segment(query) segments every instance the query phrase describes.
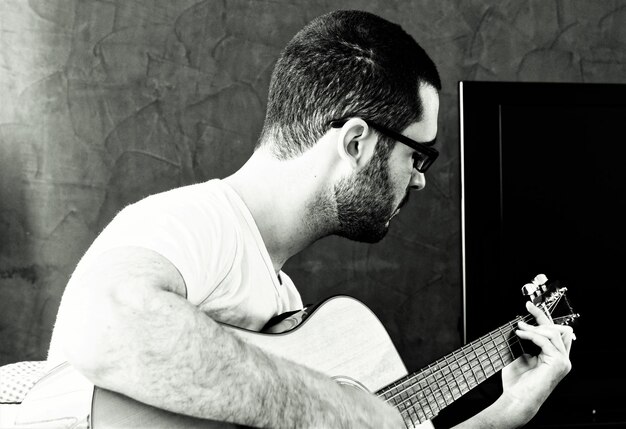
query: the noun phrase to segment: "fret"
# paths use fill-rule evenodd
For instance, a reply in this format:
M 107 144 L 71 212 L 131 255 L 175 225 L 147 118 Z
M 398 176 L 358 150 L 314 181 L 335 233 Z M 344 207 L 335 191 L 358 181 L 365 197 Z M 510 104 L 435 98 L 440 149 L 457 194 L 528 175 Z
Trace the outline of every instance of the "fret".
M 426 404 L 430 411 L 430 405 L 429 397 L 432 397 L 433 395 L 432 387 L 428 379 L 432 378 L 433 374 L 433 364 L 430 364 L 420 372 L 421 378 L 420 376 L 419 386 L 421 393 L 421 402 Z M 430 394 L 428 393 L 426 389 L 430 389 Z
M 414 408 L 419 417 L 420 417 L 419 420 L 421 422 L 425 420 L 427 420 L 426 413 L 426 412 L 423 407 L 421 398 L 420 398 L 417 403 L 419 406 L 419 410 L 416 408 Z M 422 399 L 424 396 L 422 392 L 422 394 Z M 420 413 L 421 411 L 421 415 Z
M 455 400 L 459 398 L 463 395 L 463 392 L 460 385 L 459 385 L 457 377 L 455 375 L 454 371 L 450 369 L 452 365 L 453 364 L 448 363 L 447 357 L 448 356 L 444 357 L 446 363 L 446 367 L 448 368 L 450 372 L 451 378 L 455 383 L 456 384 L 456 388 L 458 391 L 458 396 L 456 397 L 453 396 L 454 401 Z
M 434 376 L 434 380 L 437 385 L 438 393 L 439 391 L 443 404 L 442 409 L 446 407 L 448 405 L 448 401 L 447 401 L 445 396 L 445 392 L 440 383 L 440 382 L 442 375 L 440 370 L 437 370 Z M 435 398 L 437 402 L 437 398 Z M 439 368 L 438 365 L 437 368 Z
M 501 361 L 503 367 L 507 365 L 511 362 L 512 351 L 511 351 L 505 336 L 502 333 L 501 328 L 497 328 L 498 332 L 499 333 L 498 338 L 500 341 L 497 346 L 497 351 Z M 509 355 L 502 356 L 501 352 L 501 348 L 499 346 L 503 343 L 504 343 L 509 352 Z
M 437 383 L 439 387 L 442 394 L 442 398 L 445 405 L 442 408 L 450 404 L 454 401 L 454 396 L 448 383 L 447 376 L 449 370 L 444 364 L 444 360 L 438 360 L 438 367 L 439 369 L 437 377 Z
M 445 357 L 442 359 L 444 363 L 444 368 L 442 372 L 443 379 L 450 393 L 451 397 L 451 402 L 453 402 L 461 396 L 461 393 L 458 387 L 458 382 L 457 382 L 448 362 L 447 357 Z M 451 386 L 451 381 L 454 381 L 456 386 Z M 454 391 L 458 391 L 458 394 Z
M 407 416 L 413 414 L 417 417 L 418 421 L 422 421 L 426 420 L 427 411 L 424 407 L 424 394 L 418 386 L 419 390 L 413 389 L 414 398 L 409 400 L 402 403 L 402 407 L 400 409 L 401 412 L 406 412 Z
M 476 362 L 478 363 L 477 367 L 482 371 L 482 374 L 484 378 L 481 382 L 481 383 L 492 375 L 490 372 L 490 370 L 489 366 L 484 363 L 488 359 L 488 355 L 485 353 L 482 354 L 477 356 Z
M 474 371 L 474 367 L 472 365 L 472 361 L 468 359 L 467 355 L 465 351 L 465 348 L 462 348 L 461 350 L 467 361 L 467 366 L 469 369 L 469 371 L 474 378 L 472 379 L 470 376 L 470 382 L 469 386 L 471 390 L 479 384 L 478 377 Z M 466 374 L 470 375 L 467 371 Z
M 493 331 L 489 335 L 489 344 L 490 350 L 495 350 L 495 353 L 490 353 L 490 362 L 495 374 L 502 368 L 502 361 L 501 361 L 498 349 L 498 345 L 495 340 L 493 336 Z
M 493 370 L 494 374 L 498 372 L 503 367 L 502 362 L 498 348 L 498 345 L 494 339 L 492 333 L 489 333 L 490 349 L 495 349 L 495 353 L 489 355 L 489 360 Z M 497 361 L 494 364 L 494 358 Z
M 519 346 L 521 351 L 522 351 L 522 354 L 526 354 L 526 350 L 524 350 L 523 342 L 517 337 L 516 338 L 516 342 L 517 342 Z
M 426 397 L 424 393 L 419 385 L 413 385 L 410 390 L 410 397 L 411 395 L 410 404 L 411 408 L 417 412 L 416 404 L 421 408 L 424 415 L 426 414 L 426 410 L 423 409 L 423 405 L 426 401 Z
M 487 355 L 487 359 L 491 367 L 491 376 L 497 373 L 502 367 L 500 362 L 498 358 L 497 346 L 492 336 L 493 333 L 489 333 L 487 338 L 485 338 L 486 342 Z
M 416 425 L 429 419 L 423 411 L 423 409 L 421 413 L 417 408 L 411 408 L 411 409 L 401 412 L 404 422 L 407 427 L 412 428 Z
M 511 358 L 514 358 L 515 356 L 512 350 L 508 341 L 508 338 L 510 334 L 510 331 L 503 333 L 503 331 L 502 327 L 499 327 L 498 330 L 499 331 L 504 344 L 505 344 L 509 354 Z
M 430 395 L 426 395 L 425 399 L 426 399 L 427 404 L 430 411 L 430 416 L 428 417 L 436 415 L 440 410 L 438 407 L 437 400 L 436 402 L 436 397 L 433 392 L 431 384 L 426 381 L 426 384 L 430 393 Z M 434 408 L 429 398 L 431 398 L 435 399 L 435 404 Z
M 419 423 L 419 421 L 416 417 L 415 421 L 413 418 L 413 414 L 410 412 L 408 412 L 406 418 L 404 418 L 405 425 L 410 428 L 415 426 L 415 425 Z M 408 419 L 411 425 L 407 424 L 407 423 L 407 417 Z
M 525 353 L 524 348 L 518 337 L 513 333 L 516 328 L 517 322 L 522 319 L 519 317 L 513 321 L 509 323 L 509 327 L 510 331 L 509 330 L 507 341 L 510 347 L 515 346 L 517 347 L 512 350 L 512 357 L 516 357 L 520 356 Z
M 381 395 L 383 400 L 388 401 L 392 398 L 391 397 L 390 391 L 385 388 L 385 389 L 380 391 L 379 394 L 380 397 Z
M 407 413 L 413 425 L 414 424 L 419 423 L 419 420 L 417 418 L 417 413 L 415 408 L 416 402 L 414 402 L 410 397 L 408 400 Z M 415 417 L 415 421 L 414 422 L 413 417 Z
M 461 350 L 465 358 L 468 363 L 469 368 L 472 373 L 472 374 L 474 377 L 474 384 L 478 386 L 479 382 L 475 372 L 474 371 L 470 360 L 469 360 L 465 351 L 465 347 L 462 347 Z M 476 387 L 469 384 L 470 389 L 474 387 Z
M 488 378 L 495 374 L 498 371 L 493 363 L 494 362 L 491 360 L 492 356 L 493 356 L 489 350 L 485 355 L 482 360 L 485 364 L 485 374 Z
M 496 342 L 496 339 L 499 339 L 499 335 L 498 337 L 497 335 L 495 340 L 494 338 L 491 333 L 489 335 L 494 347 L 496 351 L 500 369 L 505 366 L 503 357 L 502 356 L 500 352 L 499 343 Z
M 466 376 L 464 371 L 462 369 L 457 357 L 457 353 L 453 353 L 453 355 L 455 362 L 457 365 L 459 371 L 463 377 L 464 380 L 467 387 L 467 391 L 463 393 L 467 393 L 471 388 L 469 384 L 469 382 Z
M 483 362 L 487 357 L 487 352 L 481 337 L 478 341 L 481 345 L 475 349 L 476 357 L 476 359 L 483 373 L 485 380 L 489 377 L 487 374 L 487 369 L 483 366 Z M 483 351 L 480 351 L 481 347 Z
M 380 390 L 377 395 L 398 408 L 408 428 L 435 416 L 444 408 L 496 373 L 515 359 L 517 346 L 524 351 L 517 337 L 511 335 L 519 317 L 513 321 L 464 346 L 449 355 L 442 358 L 420 371 L 404 378 Z
M 488 378 L 487 372 L 482 362 L 484 359 L 484 355 L 482 355 L 483 359 L 481 359 L 481 356 L 477 356 L 477 358 L 476 360 L 481 371 L 482 371 L 484 379 L 479 381 L 480 384 Z
M 451 386 L 450 380 L 449 380 L 448 376 L 450 373 L 449 368 L 447 368 L 447 361 L 445 361 L 446 366 L 443 368 L 447 369 L 447 373 L 444 369 L 441 373 L 442 379 L 445 386 L 447 392 L 447 396 L 443 395 L 447 403 L 446 405 L 448 405 L 455 401 L 457 398 L 455 397 L 454 390 L 454 386 Z
M 397 383 L 393 383 L 395 384 L 389 386 L 382 392 L 385 400 L 389 401 L 389 400 L 393 401 L 393 396 L 394 396 L 396 392 L 395 393 Z M 395 404 L 396 403 L 392 404 L 395 405 Z
M 401 389 L 399 397 L 401 402 L 406 403 L 407 401 L 408 395 L 405 389 Z
M 481 357 L 483 357 L 483 355 L 479 355 L 476 351 L 475 353 L 475 357 L 473 361 L 473 365 L 476 370 L 476 372 L 478 375 L 477 381 L 479 385 L 487 379 L 487 373 L 482 361 Z
M 464 362 L 462 363 L 461 370 L 468 382 L 467 385 L 470 390 L 477 384 L 476 377 L 471 367 L 470 362 L 465 353 L 465 349 L 463 347 L 460 351 L 463 355 Z M 473 380 L 472 378 L 473 375 Z

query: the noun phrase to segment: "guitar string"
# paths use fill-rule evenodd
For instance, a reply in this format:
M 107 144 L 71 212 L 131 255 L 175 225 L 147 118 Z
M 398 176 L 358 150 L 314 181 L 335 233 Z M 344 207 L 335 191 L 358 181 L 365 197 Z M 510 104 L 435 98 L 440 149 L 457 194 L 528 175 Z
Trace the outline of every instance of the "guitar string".
M 497 330 L 501 338 L 504 337 L 501 332 L 503 328 L 501 327 L 478 339 L 476 343 L 480 342 L 480 347 L 484 348 L 484 352 L 478 352 L 474 351 L 475 357 L 472 357 L 473 361 L 466 359 L 474 375 L 475 381 L 477 385 L 498 372 L 501 368 L 496 370 L 491 357 L 498 355 L 504 364 L 503 367 L 511 363 L 513 359 L 506 363 L 499 351 L 506 349 L 504 347 L 500 348 L 501 344 L 506 344 L 511 355 L 513 355 L 511 347 L 520 344 L 519 338 L 515 337 L 512 342 L 508 338 L 500 343 L 496 343 L 492 336 Z M 452 397 L 452 402 L 459 398 L 454 398 L 455 391 L 454 387 L 451 388 L 449 382 L 451 378 L 457 385 L 457 389 L 459 393 L 459 397 L 466 393 L 459 386 L 456 373 L 460 371 L 465 378 L 464 373 L 455 357 L 457 368 L 453 370 L 446 367 L 442 368 L 438 367 L 436 371 L 430 374 L 418 383 L 423 383 L 432 376 L 447 369 L 449 371 L 448 375 L 441 377 L 436 380 L 439 390 L 436 391 L 434 396 L 436 408 L 438 408 L 437 412 L 448 405 L 447 398 L 439 382 L 443 380 L 448 390 L 448 394 Z M 410 396 L 396 405 L 399 406 L 404 405 L 408 402 L 410 406 L 401 411 L 401 414 L 406 414 L 413 424 L 413 415 L 420 420 L 420 414 L 416 407 L 417 404 L 421 409 L 424 419 L 430 418 L 424 408 L 424 404 L 430 410 L 433 416 L 437 413 L 432 411 L 435 407 L 429 402 L 427 397 L 414 401 L 414 397 Z M 492 373 L 487 375 L 489 371 L 485 371 L 480 360 L 485 355 L 492 367 Z M 473 367 L 482 366 L 484 380 L 480 381 L 473 371 Z M 512 329 L 507 332 L 507 337 L 511 333 L 514 325 L 520 320 L 529 321 L 530 315 L 525 318 L 518 318 L 508 324 L 508 328 Z M 569 316 L 558 317 L 553 320 L 556 322 L 562 320 L 567 321 Z M 447 361 L 447 355 L 440 360 L 446 360 L 446 365 L 450 365 Z M 467 383 L 468 391 L 474 387 Z M 432 393 L 432 381 L 428 386 Z M 397 385 L 406 383 L 407 381 L 396 384 Z M 406 391 L 415 385 L 403 390 Z M 478 365 L 475 365 L 476 361 L 478 361 Z M 486 348 L 489 343 L 489 349 Z M 433 366 L 438 363 L 430 365 Z
M 397 404 L 402 416 L 408 416 L 412 421 L 414 416 L 422 421 L 432 416 L 437 414 L 439 410 L 445 407 L 448 403 L 449 398 L 440 385 L 438 388 L 442 390 L 434 393 L 434 402 L 427 397 L 423 397 L 419 399 L 415 397 L 406 399 Z M 453 399 L 457 395 L 461 396 L 464 392 L 462 387 L 459 387 L 460 390 L 456 393 L 454 388 L 450 388 L 449 384 L 447 384 L 448 390 Z M 445 380 L 439 380 L 443 383 L 448 383 L 447 379 Z M 431 390 L 431 396 L 433 393 Z
M 432 366 L 436 365 L 440 361 L 437 361 L 420 371 L 408 376 L 403 381 L 398 381 L 387 386 L 380 390 L 378 396 L 380 396 L 402 384 L 405 384 L 415 378 L 418 377 Z M 480 338 L 462 347 L 455 352 L 451 353 L 451 356 L 467 348 L 472 348 L 473 343 L 480 343 L 480 346 L 484 347 L 483 340 L 489 336 L 488 342 L 493 342 L 492 334 L 498 331 L 499 336 L 503 337 L 501 331 L 503 327 L 499 327 Z M 512 321 L 502 326 L 508 326 L 509 330 L 506 334 L 508 337 L 511 333 L 514 325 L 520 320 L 527 323 L 534 317 L 531 315 L 524 316 L 519 316 Z M 560 320 L 568 320 L 568 315 L 563 317 L 559 317 L 552 319 L 555 324 Z M 419 382 L 425 381 L 429 376 L 437 374 L 437 371 L 435 371 Z M 446 367 L 447 365 L 447 357 L 450 355 L 447 355 L 439 360 L 446 360 Z M 514 341 L 519 339 L 519 337 L 514 337 Z M 519 344 L 519 341 L 518 341 L 511 345 Z M 478 354 L 475 358 L 479 358 Z
M 455 388 L 451 386 L 450 382 L 452 379 L 458 386 L 458 373 L 460 372 L 465 378 L 468 391 L 473 388 L 472 381 L 478 385 L 482 382 L 481 378 L 486 379 L 497 372 L 492 358 L 501 356 L 500 351 L 508 349 L 518 343 L 516 339 L 512 343 L 506 340 L 496 343 L 492 337 L 488 343 L 482 342 L 479 346 L 484 349 L 481 351 L 473 350 L 468 354 L 464 353 L 464 361 L 459 361 L 455 355 L 453 364 L 448 364 L 442 368 L 438 366 L 443 362 L 432 364 L 438 368 L 424 377 L 423 374 L 417 374 L 422 377 L 413 377 L 407 380 L 412 382 L 409 386 L 406 381 L 400 384 L 408 386 L 387 399 L 393 400 L 408 390 L 413 389 L 417 384 L 422 388 L 424 384 L 433 385 L 432 379 L 435 378 L 439 381 L 445 382 L 449 395 L 453 398 L 456 393 Z M 442 389 L 434 397 L 437 405 L 440 406 L 441 402 L 446 403 L 448 398 Z M 473 380 L 468 380 L 464 373 L 469 373 L 468 369 L 463 369 L 464 365 L 472 372 Z M 488 360 L 492 367 L 491 369 L 482 366 L 482 361 Z M 399 406 L 414 399 L 409 397 L 405 400 L 401 401 Z M 465 393 L 462 388 L 456 388 L 461 395 Z M 420 378 L 416 383 L 414 378 Z M 428 398 L 421 398 L 422 402 Z M 464 352 L 467 347 L 460 351 Z M 444 376 L 441 374 L 447 372 Z
M 378 396 L 382 396 L 400 385 L 404 385 L 411 380 L 411 385 L 400 391 L 399 391 L 389 398 L 383 398 L 388 402 L 394 399 L 398 396 L 413 388 L 416 384 L 420 384 L 426 383 L 432 394 L 432 381 L 428 381 L 429 378 L 435 377 L 446 370 L 450 372 L 440 377 L 435 380 L 437 384 L 438 388 L 433 396 L 435 400 L 435 404 L 439 410 L 449 405 L 446 398 L 444 391 L 438 381 L 443 381 L 453 402 L 459 398 L 454 398 L 455 388 L 450 386 L 449 381 L 454 381 L 457 386 L 459 397 L 463 395 L 473 388 L 465 376 L 465 371 L 462 370 L 462 366 L 454 356 L 457 369 L 447 368 L 453 366 L 447 362 L 448 355 L 431 365 L 424 370 L 409 377 L 403 381 L 395 383 L 381 390 Z M 511 363 L 514 359 L 506 363 L 501 354 L 501 350 L 508 350 L 510 354 L 514 357 L 511 347 L 521 344 L 519 337 L 515 337 L 510 341 L 508 337 L 515 328 L 512 327 L 520 320 L 528 322 L 532 319 L 531 314 L 523 317 L 519 317 L 510 322 L 506 325 L 509 329 L 506 333 L 507 339 L 497 344 L 492 337 L 495 333 L 496 337 L 506 337 L 502 333 L 503 327 L 500 327 L 475 341 L 461 348 L 461 351 L 475 343 L 480 343 L 480 347 L 484 349 L 482 352 L 473 351 L 475 356 L 469 359 L 464 355 L 466 361 L 464 365 L 468 365 L 474 376 L 474 381 L 477 385 L 498 372 L 501 368 L 496 370 L 491 358 L 497 355 L 500 361 L 504 363 L 503 367 Z M 416 409 L 416 405 L 419 405 L 425 418 L 428 418 L 424 406 L 425 404 L 430 411 L 434 408 L 426 396 L 414 402 L 416 392 L 412 392 L 413 397 L 409 392 L 409 397 L 399 402 L 396 407 L 409 404 L 400 414 L 407 413 L 409 418 L 413 423 L 412 411 L 419 420 L 419 413 Z M 413 380 L 432 366 L 439 365 L 438 361 L 446 361 L 445 366 L 436 370 L 417 382 Z M 488 371 L 483 370 L 480 358 L 486 356 L 492 368 L 492 373 L 487 375 Z M 467 391 L 463 392 L 459 385 L 457 372 L 460 372 L 466 382 L 467 387 Z M 482 368 L 484 380 L 480 381 L 473 370 L 479 366 Z M 555 317 L 552 322 L 557 323 L 568 320 L 569 316 Z M 505 343 L 507 347 L 499 347 Z M 443 401 L 443 407 L 440 406 Z M 488 343 L 489 349 L 486 348 Z
M 482 352 L 472 351 L 475 356 L 468 359 L 465 355 L 466 362 L 474 374 L 474 381 L 478 384 L 479 378 L 473 370 L 480 365 L 480 358 L 486 356 L 491 362 L 491 358 L 499 354 L 498 345 L 507 344 L 507 349 L 520 343 L 519 338 L 515 337 L 512 342 L 508 338 L 488 349 L 482 341 L 489 337 L 498 330 L 495 330 L 475 341 L 476 344 L 472 343 L 462 347 L 459 351 L 464 351 L 472 346 L 483 347 L 484 351 Z M 444 368 L 438 368 L 427 376 L 417 381 L 414 380 L 427 370 L 432 366 L 438 365 L 439 361 L 430 365 L 424 370 L 411 376 L 400 382 L 395 383 L 381 390 L 378 396 L 382 396 L 386 393 L 401 385 L 405 385 L 410 383 L 410 385 L 394 394 L 388 398 L 384 398 L 388 403 L 412 388 L 417 384 L 422 384 L 426 383 L 432 390 L 432 379 L 441 374 L 444 370 L 448 369 L 446 365 Z M 448 381 L 451 379 L 456 381 L 456 372 L 461 372 L 464 376 L 466 371 L 462 371 L 462 365 L 457 361 L 455 356 L 455 363 L 459 366 L 453 370 L 449 369 L 450 374 L 440 377 L 439 380 L 443 378 L 450 393 L 453 397 L 454 388 L 450 388 Z M 510 335 L 515 324 L 520 320 L 527 322 L 533 317 L 531 316 L 519 317 L 510 322 L 507 325 L 510 329 L 505 335 Z M 405 405 L 408 401 L 410 406 L 418 405 L 412 402 L 413 398 L 409 396 L 408 398 L 400 401 L 396 406 Z M 445 395 L 440 391 L 438 391 L 440 398 L 435 394 L 436 406 L 440 405 L 439 401 L 441 400 L 445 403 Z M 424 397 L 418 400 L 420 407 L 424 404 L 431 408 L 428 398 Z M 495 371 L 487 377 L 487 371 L 482 370 L 484 379 L 486 379 L 498 371 Z M 466 382 L 466 384 L 469 388 L 468 391 L 471 390 L 470 383 Z M 410 409 L 406 409 L 401 412 L 410 412 Z M 491 339 L 486 342 L 491 343 L 495 341 Z M 505 337 L 500 333 L 500 337 Z M 496 352 L 492 353 L 495 348 Z
M 413 381 L 415 378 L 419 378 L 420 375 L 431 367 L 436 365 L 439 361 L 438 360 L 421 371 L 413 374 L 407 377 L 401 381 L 396 382 L 380 390 L 381 394 L 383 394 L 387 391 L 391 390 L 396 387 L 409 381 Z M 463 351 L 466 349 L 474 347 L 486 337 L 488 336 L 486 335 L 473 342 L 462 347 L 458 350 L 451 355 L 453 355 Z M 517 321 L 521 320 L 528 321 L 528 319 L 525 320 L 520 318 L 517 318 L 507 324 L 510 328 L 517 323 Z M 424 379 L 419 381 L 424 381 L 429 377 L 437 375 L 438 370 L 428 375 Z M 511 331 L 507 331 L 506 335 L 510 335 Z M 505 335 L 500 334 L 501 337 Z M 515 337 L 516 339 L 519 337 Z
M 423 421 L 435 415 L 448 404 L 447 397 L 443 392 L 437 391 L 434 396 L 434 401 L 430 400 L 427 398 L 422 398 L 417 400 L 414 398 L 408 398 L 399 404 L 400 412 L 403 417 L 409 417 L 413 422 L 413 417 L 417 418 L 419 421 Z M 450 392 L 454 398 L 455 393 L 453 388 Z M 463 393 L 463 389 L 459 392 Z
M 407 398 L 398 402 L 396 406 L 407 406 L 400 412 L 408 414 L 412 412 L 411 407 L 419 405 L 422 410 L 425 417 L 427 413 L 423 411 L 424 405 L 428 405 L 429 409 L 438 411 L 448 405 L 448 401 L 451 396 L 452 400 L 456 400 L 455 395 L 461 396 L 473 388 L 470 381 L 466 383 L 465 390 L 463 386 L 451 387 L 450 381 L 454 381 L 457 384 L 458 373 L 465 374 L 461 367 L 464 365 L 456 364 L 459 365 L 456 369 L 451 369 L 449 374 L 437 380 L 438 389 L 433 395 L 431 387 L 431 395 L 434 401 L 425 396 L 419 399 L 415 396 Z M 482 374 L 474 375 L 474 383 L 478 384 L 498 372 L 495 369 L 483 371 Z M 470 357 L 467 361 L 472 370 L 475 368 L 478 369 L 477 358 Z M 499 355 L 498 349 L 494 352 L 489 354 L 489 358 Z M 448 395 L 446 395 L 446 390 L 440 385 L 440 381 L 444 383 L 447 390 Z M 426 381 L 429 377 L 419 382 L 420 386 Z M 502 361 L 506 364 L 511 362 Z M 427 384 L 430 387 L 432 383 Z M 498 346 L 503 345 L 501 342 Z M 473 371 L 472 374 L 477 374 Z M 436 414 L 436 411 L 431 414 Z
M 457 363 L 458 367 L 455 369 L 450 369 L 448 374 L 438 379 L 437 383 L 439 390 L 437 390 L 433 396 L 435 405 L 425 396 L 416 400 L 417 396 L 408 397 L 397 404 L 400 407 L 408 403 L 408 407 L 402 410 L 401 413 L 411 414 L 412 408 L 418 405 L 422 408 L 422 413 L 426 418 L 427 414 L 423 409 L 426 404 L 431 411 L 436 408 L 440 409 L 448 405 L 448 398 L 445 393 L 445 391 L 441 386 L 440 381 L 444 383 L 449 395 L 455 400 L 455 394 L 458 390 L 459 397 L 466 393 L 460 385 L 456 388 L 450 386 L 451 379 L 457 384 L 458 373 L 464 374 L 461 364 Z M 481 354 L 476 354 L 476 358 L 470 357 L 466 363 L 472 368 L 478 368 L 477 359 L 481 356 L 485 356 L 485 352 Z M 499 347 L 506 343 L 502 342 L 496 345 L 495 352 L 491 348 L 487 355 L 491 362 L 491 357 L 498 356 L 500 351 Z M 497 372 L 494 365 L 492 370 L 483 371 L 482 376 L 485 380 Z M 480 374 L 474 376 L 474 382 L 477 384 L 482 383 Z M 467 381 L 466 385 L 467 391 L 472 389 L 471 383 Z M 419 382 L 420 387 L 430 376 Z M 432 374 L 442 371 L 441 369 Z M 501 347 L 502 351 L 506 348 Z M 429 387 L 433 385 L 430 382 Z M 432 395 L 432 388 L 430 388 L 431 392 Z M 433 415 L 437 413 L 433 412 Z
M 449 380 L 456 381 L 458 372 L 465 373 L 457 362 L 458 367 L 442 378 L 436 380 L 439 388 L 433 395 L 431 382 L 428 386 L 434 399 L 434 405 L 426 395 L 416 400 L 417 396 L 410 396 L 400 401 L 395 405 L 399 408 L 405 406 L 400 412 L 407 415 L 412 422 L 412 415 L 419 419 L 421 418 L 417 406 L 421 407 L 421 413 L 425 420 L 437 414 L 437 412 L 449 404 L 444 390 L 439 383 L 440 380 L 444 382 L 450 396 L 454 400 L 459 399 L 454 397 L 455 393 L 455 388 L 450 386 Z M 483 381 L 480 376 L 474 376 L 474 381 L 477 385 L 498 372 L 494 369 L 490 375 L 488 371 L 483 371 Z M 480 356 L 484 356 L 485 352 L 475 358 L 468 359 L 467 363 L 472 369 L 477 368 L 476 359 Z M 463 392 L 462 388 L 456 387 L 459 397 L 463 395 L 473 388 L 470 383 L 467 383 L 467 391 Z M 500 349 L 496 349 L 496 352 L 488 354 L 490 362 L 492 357 L 499 354 Z M 420 381 L 420 385 L 426 381 L 430 376 Z M 431 414 L 430 417 L 424 408 L 425 406 Z M 497 347 L 506 343 L 502 342 L 495 346 Z M 511 361 L 505 362 L 505 366 L 512 362 L 512 358 Z M 434 374 L 442 370 L 437 370 Z M 502 350 L 506 349 L 502 346 Z

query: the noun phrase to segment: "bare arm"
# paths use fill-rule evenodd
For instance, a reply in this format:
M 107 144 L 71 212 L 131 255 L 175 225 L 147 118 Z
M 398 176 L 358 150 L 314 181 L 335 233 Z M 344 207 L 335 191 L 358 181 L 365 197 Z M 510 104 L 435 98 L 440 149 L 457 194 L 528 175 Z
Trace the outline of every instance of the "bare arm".
M 571 368 L 569 356 L 573 338 L 573 331 L 571 327 L 554 325 L 543 312 L 529 302 L 526 309 L 536 318 L 539 326 L 533 326 L 526 324 L 520 324 L 517 334 L 520 338 L 531 341 L 541 348 L 541 353 L 537 356 L 523 355 L 503 370 L 502 377 L 504 391 L 500 398 L 489 407 L 454 428 L 514 428 L 523 426 L 534 416 L 550 394 Z
M 402 427 L 398 412 L 372 395 L 341 387 L 325 376 L 277 357 L 267 355 L 262 350 L 241 341 L 184 299 L 185 285 L 178 271 L 166 260 L 154 252 L 137 248 L 124 248 L 106 253 L 97 265 L 72 282 L 66 293 L 64 305 L 72 310 L 60 315 L 60 329 L 64 330 L 62 346 L 68 361 L 95 384 L 163 409 L 196 417 L 270 427 Z

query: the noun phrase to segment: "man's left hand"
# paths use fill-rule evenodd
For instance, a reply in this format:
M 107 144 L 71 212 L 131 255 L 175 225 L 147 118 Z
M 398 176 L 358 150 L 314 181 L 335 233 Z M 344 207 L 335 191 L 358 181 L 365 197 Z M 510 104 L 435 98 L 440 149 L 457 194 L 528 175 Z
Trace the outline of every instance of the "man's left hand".
M 516 333 L 520 339 L 529 340 L 540 348 L 541 352 L 537 356 L 523 355 L 503 370 L 502 374 L 504 394 L 515 403 L 519 404 L 518 411 L 534 415 L 548 396 L 571 369 L 571 363 L 569 357 L 572 342 L 575 338 L 573 330 L 570 326 L 555 325 L 546 314 L 530 302 L 527 302 L 527 309 L 536 320 L 538 326 L 533 326 L 523 322 L 519 323 Z

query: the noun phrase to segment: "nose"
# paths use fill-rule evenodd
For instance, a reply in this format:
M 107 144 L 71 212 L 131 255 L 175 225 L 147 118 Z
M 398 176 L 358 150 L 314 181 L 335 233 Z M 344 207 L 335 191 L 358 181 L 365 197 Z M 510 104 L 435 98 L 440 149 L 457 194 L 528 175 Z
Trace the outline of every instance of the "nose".
M 417 170 L 418 169 L 413 169 L 413 174 L 412 172 L 411 180 L 409 185 L 412 190 L 423 190 L 426 184 L 425 175 Z

